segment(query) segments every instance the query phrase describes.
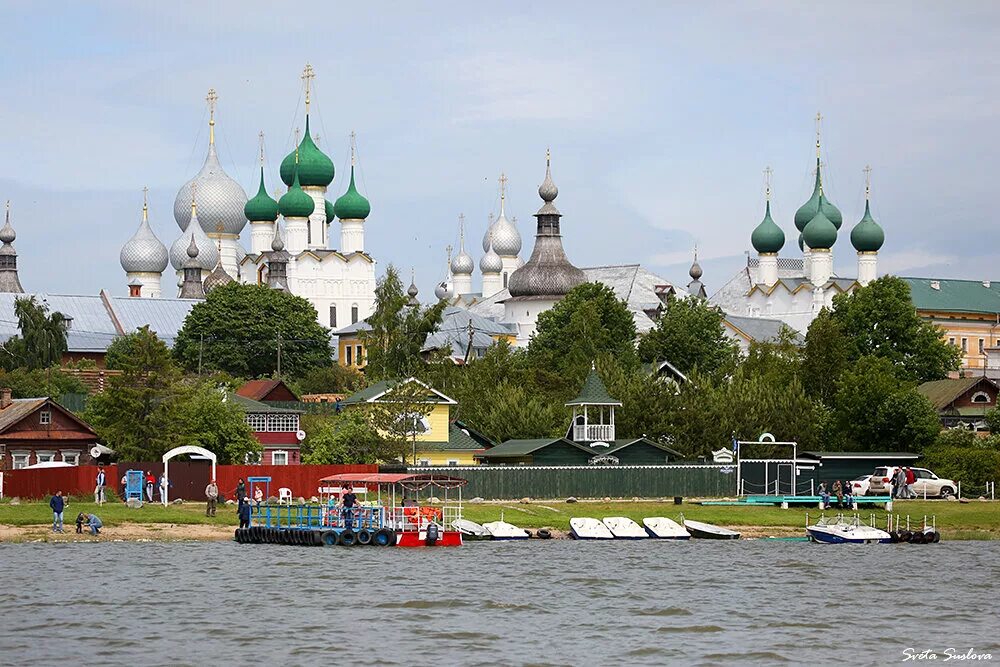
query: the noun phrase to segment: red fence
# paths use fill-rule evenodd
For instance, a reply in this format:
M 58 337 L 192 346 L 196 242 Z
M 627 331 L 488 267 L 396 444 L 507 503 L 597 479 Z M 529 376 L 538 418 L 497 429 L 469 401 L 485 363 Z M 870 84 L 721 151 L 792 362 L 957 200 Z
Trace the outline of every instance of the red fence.
M 226 465 L 217 467 L 217 482 L 222 493 L 228 499 L 233 498 L 239 477 L 245 480 L 251 476 L 271 476 L 270 494 L 276 496 L 280 487 L 290 488 L 294 497 L 309 498 L 317 493 L 320 478 L 334 474 L 378 472 L 378 465 L 299 465 L 295 466 L 253 465 Z M 93 495 L 99 467 L 91 466 L 2 471 L 2 489 L 3 497 L 44 498 L 60 490 L 66 495 L 75 496 Z M 170 498 L 181 498 L 189 500 L 204 500 L 204 486 L 200 481 L 210 476 L 210 463 L 171 462 L 171 476 L 175 485 L 170 489 Z M 158 477 L 164 468 L 162 462 L 150 463 L 124 463 L 105 466 L 106 482 L 109 491 L 120 492 L 120 480 L 127 470 L 136 469 L 151 472 Z M 203 466 L 206 470 L 200 475 L 196 469 Z M 159 498 L 154 488 L 154 499 Z

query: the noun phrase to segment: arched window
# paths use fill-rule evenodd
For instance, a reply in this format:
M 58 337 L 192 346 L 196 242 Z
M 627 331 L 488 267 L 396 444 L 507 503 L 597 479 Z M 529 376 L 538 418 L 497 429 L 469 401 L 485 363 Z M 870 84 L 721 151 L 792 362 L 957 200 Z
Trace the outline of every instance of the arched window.
M 336 305 L 331 305 L 329 309 L 329 324 L 330 328 L 335 329 L 337 328 L 337 312 Z
M 358 322 L 359 309 L 357 304 L 353 304 L 351 308 L 351 323 L 354 324 Z
M 972 403 L 979 404 L 988 404 L 992 402 L 989 395 L 985 392 L 979 391 L 972 396 Z

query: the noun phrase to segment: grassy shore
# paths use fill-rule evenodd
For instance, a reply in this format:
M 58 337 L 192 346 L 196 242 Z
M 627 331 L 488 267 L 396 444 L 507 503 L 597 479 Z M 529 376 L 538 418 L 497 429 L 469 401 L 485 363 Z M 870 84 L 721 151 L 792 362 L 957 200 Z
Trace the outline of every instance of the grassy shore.
M 529 504 L 511 501 L 464 505 L 465 518 L 481 523 L 503 519 L 525 528 L 549 528 L 563 531 L 568 530 L 570 517 L 585 516 L 600 518 L 611 516 L 626 516 L 638 521 L 645 517 L 664 516 L 676 519 L 683 513 L 684 517 L 719 525 L 745 529 L 749 536 L 803 534 L 807 513 L 813 522 L 819 515 L 818 509 L 747 506 L 705 506 L 689 503 L 680 506 L 660 501 L 584 501 L 570 504 L 559 501 L 536 501 Z M 67 530 L 72 531 L 77 512 L 96 513 L 104 523 L 108 537 L 119 536 L 124 539 L 219 539 L 229 534 L 229 528 L 238 524 L 234 506 L 219 505 L 216 517 L 205 517 L 205 504 L 192 502 L 164 507 L 158 504 L 147 504 L 139 509 L 131 509 L 118 502 L 109 502 L 100 507 L 91 502 L 71 500 L 64 513 Z M 919 524 L 925 516 L 936 516 L 937 524 L 945 539 L 1000 539 L 1000 503 L 975 501 L 964 503 L 941 501 L 896 501 L 893 513 L 904 519 L 908 514 L 913 524 Z M 0 536 L 0 541 L 43 537 L 51 523 L 51 514 L 47 502 L 24 502 L 13 505 L 0 501 Z M 886 516 L 883 510 L 875 510 L 877 525 L 885 526 Z M 873 510 L 861 510 L 860 514 L 866 519 Z

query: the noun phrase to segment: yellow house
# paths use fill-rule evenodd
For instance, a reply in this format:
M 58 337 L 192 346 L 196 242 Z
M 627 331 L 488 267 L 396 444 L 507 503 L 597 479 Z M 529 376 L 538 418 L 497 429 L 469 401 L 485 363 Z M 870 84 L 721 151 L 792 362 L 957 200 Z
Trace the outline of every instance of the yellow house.
M 910 286 L 911 299 L 919 316 L 932 322 L 942 329 L 942 336 L 950 344 L 958 348 L 961 354 L 960 369 L 977 372 L 981 375 L 986 371 L 1000 371 L 1000 360 L 997 353 L 1000 346 L 1000 282 L 925 278 L 901 278 Z M 989 359 L 992 350 L 994 362 Z
M 456 401 L 415 378 L 399 381 L 384 381 L 376 383 L 350 396 L 343 401 L 343 406 L 348 409 L 352 406 L 392 401 L 391 393 L 400 386 L 413 383 L 423 389 L 417 402 L 429 407 L 429 412 L 421 423 L 412 439 L 412 450 L 406 458 L 409 464 L 424 466 L 452 466 L 477 465 L 475 455 L 481 453 L 492 444 L 484 437 L 452 418 L 452 407 L 457 405 Z

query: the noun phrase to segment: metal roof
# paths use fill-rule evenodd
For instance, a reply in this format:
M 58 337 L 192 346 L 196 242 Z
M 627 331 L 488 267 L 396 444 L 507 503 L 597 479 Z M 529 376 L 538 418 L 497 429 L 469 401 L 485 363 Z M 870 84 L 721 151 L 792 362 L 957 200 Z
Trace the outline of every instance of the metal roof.
M 926 278 L 902 277 L 901 279 L 909 285 L 913 304 L 917 310 L 995 314 L 1000 313 L 1000 281 L 984 281 Z
M 798 345 L 802 345 L 806 342 L 804 336 L 786 325 L 783 321 L 776 319 L 730 315 L 724 315 L 724 321 L 734 328 L 750 337 L 755 342 L 774 342 L 778 340 L 783 328 L 789 329 L 792 333 L 793 341 Z
M 413 488 L 418 489 L 429 485 L 447 488 L 453 488 L 466 485 L 469 480 L 452 476 L 433 473 L 414 474 L 406 473 L 341 473 L 322 478 L 318 481 L 327 483 L 334 482 L 356 484 L 384 484 L 393 485 L 398 484 L 406 488 Z

